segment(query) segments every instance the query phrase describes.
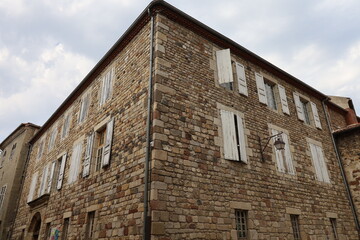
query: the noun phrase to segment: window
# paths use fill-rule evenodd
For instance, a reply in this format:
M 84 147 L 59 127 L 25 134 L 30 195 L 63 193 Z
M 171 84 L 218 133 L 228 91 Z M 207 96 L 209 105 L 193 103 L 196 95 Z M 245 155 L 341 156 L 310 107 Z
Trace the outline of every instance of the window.
M 44 148 L 45 137 L 40 141 L 38 150 L 37 159 L 40 159 L 42 156 Z
M 50 163 L 48 163 L 43 169 L 43 171 L 41 179 L 40 186 L 38 190 L 38 195 L 39 197 L 45 194 L 45 190 L 47 189 L 47 183 L 48 175 L 50 168 Z
M 287 134 L 283 132 L 280 136 L 285 143 L 285 149 L 283 150 L 277 150 L 274 145 L 274 147 L 273 147 L 275 152 L 278 172 L 281 172 L 290 174 L 294 175 L 295 174 L 290 147 L 289 139 Z M 271 132 L 273 136 L 280 133 L 280 131 L 274 129 L 273 128 Z M 273 138 L 273 141 L 275 141 L 275 138 Z
M 63 139 L 68 136 L 69 131 L 70 127 L 71 117 L 70 113 L 69 113 L 65 115 L 64 120 L 63 127 L 62 125 L 61 138 Z
M 82 141 L 79 142 L 74 144 L 76 145 L 73 146 L 73 151 L 72 153 L 70 167 L 69 171 L 68 184 L 70 184 L 76 181 L 78 177 L 80 165 L 80 163 L 82 152 Z
M 105 144 L 106 128 L 106 127 L 97 132 L 97 139 L 96 156 L 96 171 L 99 171 L 101 168 L 102 160 L 103 156 L 103 152 Z
M 69 223 L 70 219 L 69 218 L 65 218 L 64 220 L 61 239 L 63 240 L 67 240 L 68 238 Z
M 332 229 L 334 240 L 338 240 L 339 239 L 338 237 L 337 228 L 336 219 L 334 218 L 330 218 L 330 221 Z
M 56 173 L 55 174 L 57 177 L 56 186 L 59 191 L 61 189 L 64 176 L 66 163 L 67 155 L 66 153 L 62 155 L 57 161 Z
M 102 86 L 100 100 L 100 106 L 104 104 L 108 99 L 110 99 L 112 88 L 112 80 L 114 76 L 114 69 L 112 68 L 106 73 L 102 80 Z
M 235 219 L 236 223 L 237 239 L 239 240 L 243 240 L 248 239 L 248 214 L 246 210 L 235 210 Z
M 237 114 L 233 112 L 224 110 L 220 110 L 221 119 L 222 125 L 223 138 L 224 148 L 224 155 L 225 159 L 231 160 L 240 161 L 247 163 L 247 159 L 245 141 L 245 135 L 244 130 L 243 119 Z
M 17 144 L 15 142 L 12 147 L 10 155 L 9 160 L 12 160 L 13 156 L 14 155 Z
M 96 155 L 95 170 L 98 171 L 103 167 L 108 166 L 110 162 L 111 149 L 113 133 L 114 121 L 112 117 L 103 127 L 99 128 L 96 132 L 96 143 L 95 147 L 96 151 Z M 91 160 L 91 156 L 86 156 Z M 91 144 L 92 144 L 90 140 L 89 142 Z
M 50 136 L 49 144 L 48 148 L 49 152 L 53 147 L 55 143 L 57 135 L 57 126 L 54 126 Z
M 300 93 L 294 92 L 293 94 L 297 112 L 298 118 L 300 120 L 309 125 L 315 125 L 316 128 L 321 129 L 322 129 L 321 124 L 320 118 L 318 112 L 317 107 L 315 103 L 305 99 L 305 97 L 300 97 Z
M 294 240 L 299 240 L 301 239 L 300 232 L 299 219 L 299 215 L 290 215 L 291 223 L 293 232 Z
M 36 186 L 37 182 L 38 174 L 38 172 L 35 172 L 32 177 L 32 179 L 30 185 L 27 201 L 27 202 L 31 202 L 33 199 Z
M 87 177 L 90 173 L 91 161 L 93 149 L 93 144 L 94 134 L 95 136 L 94 131 L 87 136 L 86 144 L 85 155 L 83 170 L 83 177 Z
M 0 190 L 0 208 L 1 210 L 2 206 L 4 200 L 7 187 L 7 185 L 4 185 Z
M 6 155 L 7 151 L 5 150 L 3 151 L 2 152 L 0 156 L 1 156 L 0 167 L 1 169 L 3 166 L 4 162 L 6 158 Z
M 328 183 L 330 183 L 330 180 L 324 157 L 323 153 L 323 149 L 319 146 L 315 144 L 311 143 L 309 143 L 312 159 L 316 174 L 317 178 L 317 180 Z
M 275 85 L 271 83 L 266 81 L 264 84 L 265 84 L 265 88 L 266 94 L 268 105 L 269 107 L 275 110 L 277 110 L 277 108 L 275 96 L 274 89 L 275 89 Z
M 84 121 L 87 116 L 89 107 L 90 105 L 90 93 L 86 93 L 82 98 L 81 103 L 79 115 L 79 119 L 78 122 L 81 123 Z
M 309 102 L 305 100 L 300 98 L 300 102 L 303 110 L 304 117 L 304 121 L 305 123 L 310 125 L 310 121 L 309 106 Z
M 87 239 L 93 239 L 94 231 L 95 212 L 96 211 L 91 211 L 93 212 L 89 212 L 87 216 L 86 230 L 85 237 Z
M 51 235 L 51 223 L 47 223 L 46 225 L 45 236 L 46 238 L 44 239 L 50 239 Z

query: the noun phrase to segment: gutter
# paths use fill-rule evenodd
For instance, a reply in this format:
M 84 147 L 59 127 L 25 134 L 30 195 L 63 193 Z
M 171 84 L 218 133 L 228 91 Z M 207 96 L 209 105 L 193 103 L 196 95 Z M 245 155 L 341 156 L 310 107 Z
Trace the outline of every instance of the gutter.
M 149 16 L 151 16 L 150 25 L 151 23 L 150 38 L 150 58 L 149 69 L 148 96 L 147 111 L 146 134 L 146 151 L 144 167 L 144 198 L 143 227 L 143 240 L 150 240 L 151 236 L 151 215 L 149 207 L 149 185 L 151 182 L 151 178 L 149 177 L 151 156 L 151 147 L 152 141 L 151 130 L 152 120 L 151 122 L 152 116 L 152 110 L 153 88 L 153 61 L 154 55 L 153 51 L 154 43 L 154 15 L 152 15 L 150 8 L 152 6 L 149 6 L 148 11 Z
M 334 148 L 340 169 L 341 175 L 342 176 L 346 191 L 349 202 L 354 219 L 358 235 L 360 235 L 360 228 L 359 221 L 355 205 L 353 199 L 348 182 L 347 181 L 346 174 L 343 166 L 341 157 L 339 153 L 338 148 L 335 141 L 332 129 L 330 122 L 328 113 L 325 106 L 325 102 L 329 100 L 329 98 L 322 100 L 322 106 L 324 111 L 327 124 L 328 127 L 331 135 L 331 138 Z

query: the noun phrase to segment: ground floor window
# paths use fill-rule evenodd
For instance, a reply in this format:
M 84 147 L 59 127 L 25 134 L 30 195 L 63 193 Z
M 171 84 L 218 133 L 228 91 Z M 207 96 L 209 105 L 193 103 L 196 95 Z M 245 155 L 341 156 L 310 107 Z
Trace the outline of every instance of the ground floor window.
M 236 226 L 238 240 L 248 239 L 248 212 L 245 210 L 235 210 Z

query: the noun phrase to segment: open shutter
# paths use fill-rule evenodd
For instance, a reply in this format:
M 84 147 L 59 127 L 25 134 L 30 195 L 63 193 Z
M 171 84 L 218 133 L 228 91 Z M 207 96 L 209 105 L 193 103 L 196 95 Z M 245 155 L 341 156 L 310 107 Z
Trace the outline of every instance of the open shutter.
M 258 73 L 255 73 L 255 77 L 256 81 L 258 94 L 259 100 L 260 102 L 265 104 L 268 105 L 268 103 L 266 93 L 265 87 L 264 80 L 262 75 Z
M 231 62 L 230 49 L 226 49 L 217 51 L 216 50 L 217 69 L 218 74 L 218 78 L 219 84 L 233 82 L 233 78 L 232 67 Z
M 317 146 L 311 143 L 309 143 L 310 147 L 310 149 L 314 166 L 317 178 L 319 181 L 323 181 L 323 178 L 320 163 L 319 165 L 319 160 L 317 152 Z
M 106 131 L 106 138 L 103 154 L 103 158 L 102 167 L 109 165 L 110 161 L 111 149 L 113 133 L 114 119 L 113 117 L 107 124 Z
M 38 172 L 35 172 L 32 177 L 32 178 L 29 190 L 28 199 L 27 197 L 27 202 L 31 202 L 33 199 L 34 194 L 36 186 L 38 176 Z
M 298 118 L 299 120 L 304 121 L 305 117 L 304 115 L 304 111 L 303 107 L 301 103 L 299 93 L 298 95 L 295 91 L 293 94 L 294 100 L 296 107 Z
M 60 168 L 58 179 L 57 185 L 57 189 L 59 190 L 61 189 L 64 176 L 66 163 L 67 154 L 64 154 L 62 157 Z
M 322 129 L 320 119 L 318 113 L 317 107 L 315 103 L 314 102 L 310 102 L 311 107 L 314 119 L 315 125 L 317 128 Z
M 237 62 L 236 63 L 236 67 L 237 77 L 238 83 L 239 93 L 244 95 L 247 96 L 248 96 L 247 82 L 246 81 L 245 69 L 243 65 Z
M 285 154 L 285 161 L 287 168 L 289 174 L 295 174 L 295 170 L 294 169 L 292 157 L 290 149 L 290 145 L 289 140 L 287 134 L 283 133 L 282 136 L 282 138 L 285 143 L 285 150 L 284 148 Z M 282 151 L 281 149 L 280 151 Z
M 235 128 L 234 113 L 225 110 L 221 110 L 221 116 L 222 126 L 224 145 L 224 155 L 225 159 L 230 160 L 234 160 L 238 161 L 239 159 L 239 155 L 237 150 L 236 133 Z
M 285 113 L 289 115 L 290 115 L 287 99 L 286 94 L 285 88 L 281 85 L 278 85 L 279 94 L 281 102 L 282 109 L 283 113 Z
M 56 165 L 56 161 L 53 161 L 51 164 L 50 168 L 50 172 L 49 173 L 48 178 L 47 193 L 50 193 L 52 185 L 52 182 L 55 170 Z
M 329 183 L 330 183 L 330 180 L 328 172 L 325 161 L 322 148 L 318 146 L 316 146 L 317 153 L 317 157 L 319 161 L 319 165 L 322 176 L 323 181 Z
M 240 160 L 245 163 L 249 162 L 248 161 L 247 158 L 246 149 L 245 138 L 245 134 L 243 122 L 242 118 L 237 115 L 236 114 L 238 126 L 238 132 L 240 147 L 240 158 L 241 156 Z
M 274 149 L 277 163 L 278 171 L 281 172 L 285 172 L 284 160 L 284 156 L 283 156 L 282 152 L 276 149 L 274 145 Z M 272 135 L 275 135 L 279 133 L 277 130 L 273 129 L 272 130 Z M 275 138 L 272 140 L 275 141 Z
M 89 175 L 90 173 L 91 159 L 93 146 L 94 132 L 92 132 L 87 138 L 87 143 L 85 152 L 85 156 L 83 170 L 83 177 L 85 177 Z
M 47 184 L 48 175 L 50 164 L 49 162 L 43 169 L 43 170 L 40 186 L 38 193 L 38 195 L 39 197 L 43 195 L 45 192 L 45 191 Z

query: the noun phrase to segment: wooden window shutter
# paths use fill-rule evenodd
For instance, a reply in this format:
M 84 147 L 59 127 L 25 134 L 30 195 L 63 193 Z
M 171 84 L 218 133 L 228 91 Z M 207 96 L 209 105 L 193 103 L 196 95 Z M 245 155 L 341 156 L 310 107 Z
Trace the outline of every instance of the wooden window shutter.
M 43 195 L 45 192 L 45 191 L 47 184 L 48 175 L 50 164 L 49 162 L 43 169 L 42 177 L 41 179 L 40 186 L 38 194 L 39 197 Z
M 282 138 L 285 143 L 285 150 L 282 151 L 285 151 L 285 161 L 287 166 L 287 170 L 289 174 L 295 174 L 295 170 L 293 164 L 292 155 L 290 149 L 290 145 L 288 137 L 288 135 L 284 133 L 282 134 Z
M 249 162 L 248 161 L 247 158 L 246 147 L 245 138 L 245 134 L 243 120 L 240 116 L 236 115 L 237 119 L 238 127 L 238 132 L 240 147 L 240 153 L 241 157 L 240 160 L 245 163 Z
M 104 77 L 103 75 L 102 82 L 101 94 L 100 99 L 100 105 L 103 105 L 105 102 L 106 86 L 106 74 Z
M 218 74 L 218 78 L 219 84 L 233 82 L 233 78 L 232 67 L 231 62 L 230 49 L 226 49 L 217 51 L 216 52 L 217 70 Z
M 243 65 L 237 62 L 236 63 L 236 68 L 238 83 L 239 93 L 244 95 L 247 96 L 248 96 L 247 82 L 246 81 L 245 69 Z
M 72 156 L 71 157 L 71 161 L 70 165 L 68 182 L 69 184 L 75 182 L 77 179 L 79 171 L 81 155 L 82 147 L 82 142 L 78 142 L 80 143 L 75 144 L 73 148 Z
M 323 178 L 320 164 L 318 163 L 320 162 L 318 156 L 317 150 L 317 146 L 311 143 L 309 143 L 311 153 L 314 166 L 316 175 L 318 180 L 320 181 L 324 181 Z
M 281 102 L 282 109 L 283 113 L 285 113 L 289 115 L 290 115 L 290 113 L 287 100 L 285 88 L 281 85 L 278 85 L 279 94 Z
M 84 95 L 82 99 L 80 111 L 79 118 L 79 123 L 83 122 L 87 115 L 90 103 L 90 93 L 88 93 Z
M 58 179 L 57 185 L 57 189 L 59 190 L 61 189 L 64 176 L 65 172 L 65 168 L 66 164 L 67 154 L 64 154 L 62 157 L 60 168 Z
M 268 103 L 266 93 L 265 87 L 264 80 L 262 75 L 258 73 L 255 73 L 255 77 L 256 81 L 258 94 L 259 100 L 262 103 L 268 105 Z
M 114 119 L 113 117 L 107 124 L 106 131 L 106 139 L 103 154 L 103 158 L 102 167 L 108 166 L 110 162 L 111 148 L 113 135 Z
M 31 202 L 33 199 L 34 194 L 36 186 L 38 176 L 38 172 L 35 172 L 32 177 L 31 183 L 30 184 L 29 193 L 28 195 L 27 202 Z
M 317 128 L 322 129 L 320 120 L 316 104 L 314 102 L 310 102 L 311 107 L 314 119 L 315 125 Z
M 330 183 L 330 180 L 324 157 L 322 148 L 318 146 L 316 146 L 317 153 L 317 157 L 319 161 L 319 165 L 321 172 L 323 181 L 329 183 Z
M 283 158 L 282 152 L 276 149 L 274 145 L 274 149 L 277 163 L 277 167 L 279 172 L 285 172 L 285 168 L 284 163 L 285 162 Z M 279 133 L 277 130 L 273 129 L 272 130 L 272 135 L 275 135 Z M 275 141 L 275 139 L 272 140 Z
M 85 156 L 83 170 L 83 177 L 85 177 L 89 175 L 90 173 L 91 160 L 93 147 L 94 137 L 95 133 L 93 131 L 87 138 L 87 143 L 85 152 Z
M 298 94 L 295 92 L 293 93 L 294 101 L 296 107 L 298 118 L 299 120 L 304 121 L 305 117 L 304 115 L 304 111 L 303 107 L 301 103 L 299 94 Z
M 237 149 L 236 134 L 234 117 L 234 113 L 225 110 L 221 110 L 220 112 L 221 116 L 222 128 L 223 135 L 224 151 L 224 155 L 225 159 L 238 161 L 239 159 L 239 155 Z
M 52 185 L 52 182 L 54 175 L 56 165 L 56 161 L 53 161 L 51 164 L 50 168 L 50 172 L 49 173 L 48 178 L 47 193 L 50 193 Z

